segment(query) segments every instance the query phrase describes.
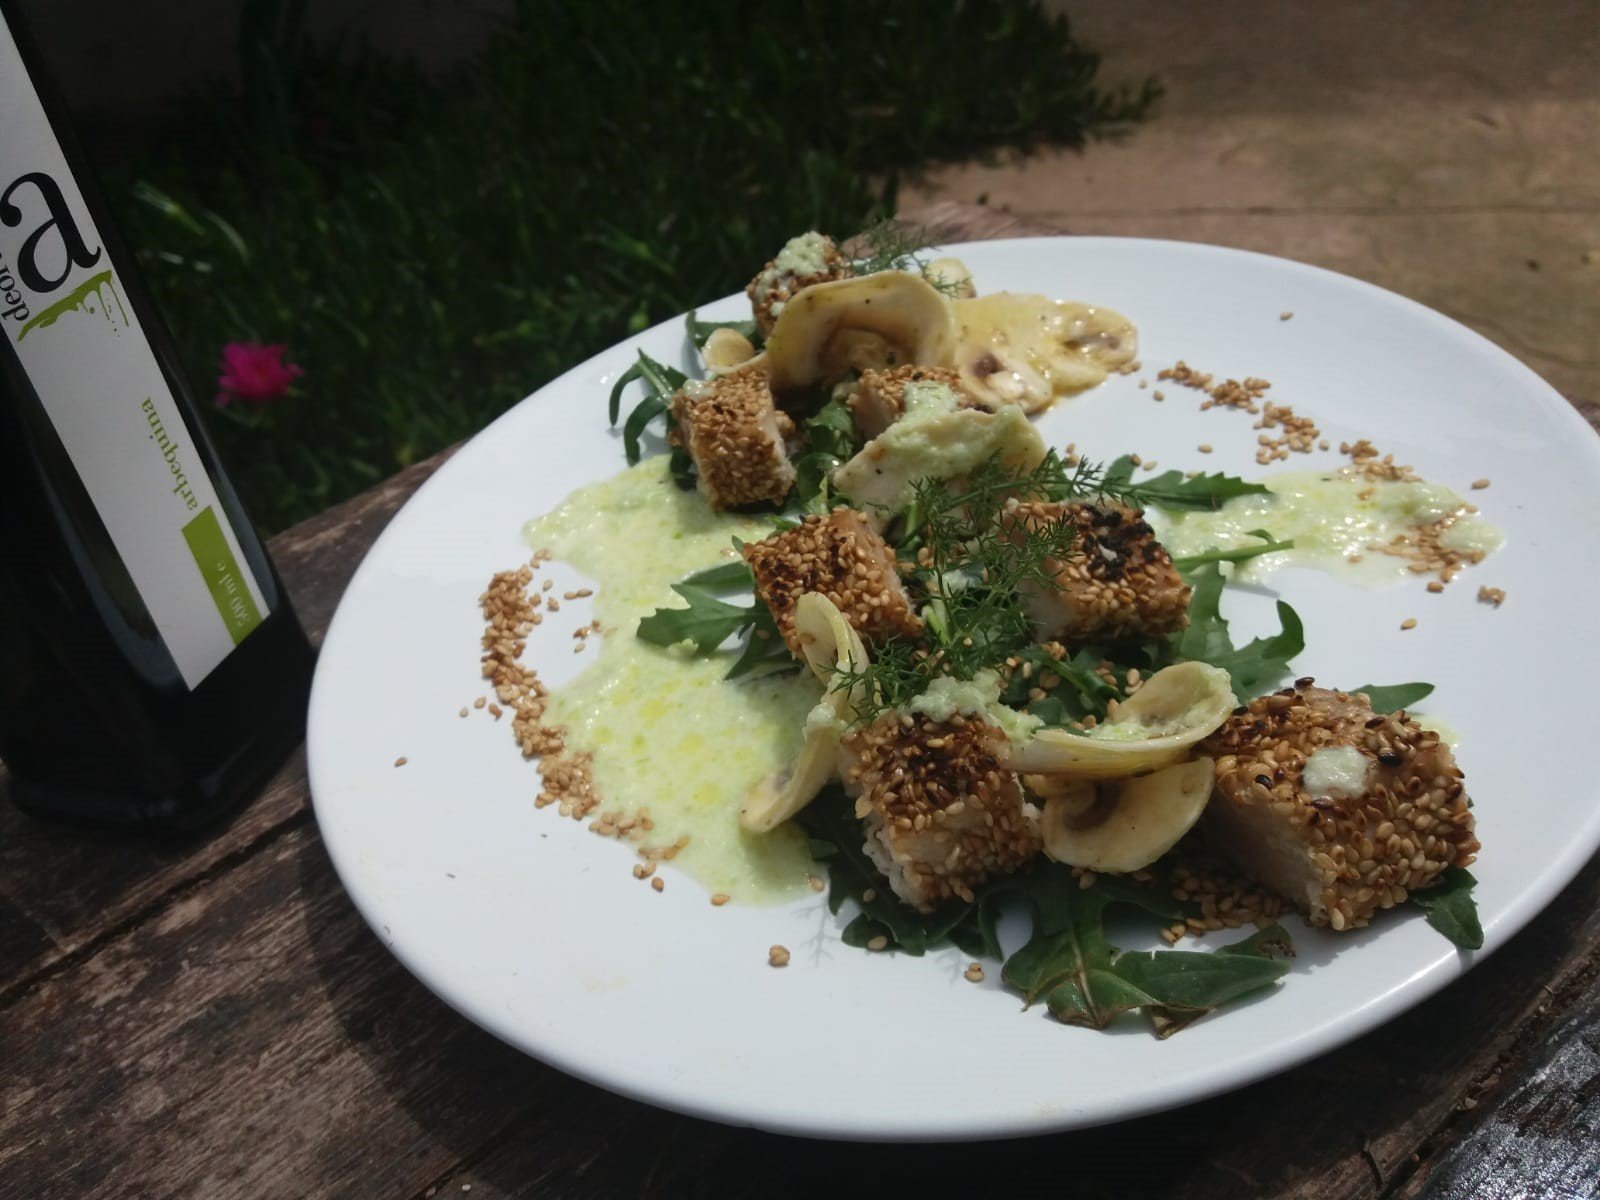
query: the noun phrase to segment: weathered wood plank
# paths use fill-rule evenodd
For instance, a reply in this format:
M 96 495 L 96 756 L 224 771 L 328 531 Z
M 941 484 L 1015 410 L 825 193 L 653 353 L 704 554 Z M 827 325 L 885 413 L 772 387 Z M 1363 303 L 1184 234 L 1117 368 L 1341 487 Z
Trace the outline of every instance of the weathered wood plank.
M 45 979 L 5 1010 L 0 1025 L 0 1200 L 53 1196 L 175 1196 L 220 1200 L 304 1196 L 420 1196 L 428 1186 L 473 1184 L 473 1195 L 713 1195 L 734 1198 L 822 1191 L 859 1172 L 887 1173 L 911 1186 L 961 1185 L 980 1191 L 998 1160 L 1029 1174 L 1070 1175 L 1079 1196 L 1377 1196 L 1378 1175 L 1396 1171 L 1516 1037 L 1537 1033 L 1560 1014 L 1539 1011 L 1545 982 L 1586 968 L 1600 934 L 1600 863 L 1594 864 L 1531 928 L 1465 981 L 1390 1027 L 1284 1077 L 1211 1103 L 1114 1128 L 1011 1144 L 986 1155 L 965 1147 L 877 1148 L 796 1141 L 667 1115 L 569 1080 L 496 1042 L 436 1002 L 367 930 L 340 888 L 312 826 L 302 824 L 204 886 L 185 893 L 69 971 Z M 992 1079 L 974 1086 L 1004 1086 L 1004 1064 Z
M 0 999 L 45 970 L 80 953 L 176 889 L 192 885 L 274 837 L 277 830 L 306 813 L 307 795 L 304 755 L 296 751 L 269 782 L 255 801 L 226 826 L 183 841 L 162 842 L 120 837 L 94 837 L 26 818 L 4 799 L 4 770 L 0 767 Z M 396 510 L 448 457 L 448 450 L 270 540 L 269 548 L 305 629 L 319 642 L 357 564 Z
M 1512 1079 L 1490 1081 L 1490 1086 L 1504 1094 L 1479 1097 L 1473 1109 L 1486 1115 L 1453 1144 L 1440 1137 L 1423 1167 L 1399 1194 L 1410 1200 L 1499 1200 L 1530 1196 L 1579 1197 L 1600 1195 L 1600 974 L 1591 967 L 1585 989 L 1564 1008 L 1568 1015 L 1547 1031 Z

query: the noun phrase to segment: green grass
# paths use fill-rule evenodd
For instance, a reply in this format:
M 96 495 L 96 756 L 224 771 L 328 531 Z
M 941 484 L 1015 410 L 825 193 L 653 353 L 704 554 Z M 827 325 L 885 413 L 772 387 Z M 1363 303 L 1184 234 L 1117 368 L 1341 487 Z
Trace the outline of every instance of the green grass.
M 257 1 L 240 22 L 243 94 L 201 96 L 173 118 L 162 157 L 113 189 L 202 398 L 210 397 L 221 345 L 228 340 L 283 342 L 306 373 L 291 396 L 269 407 L 213 409 L 212 431 L 257 523 L 274 530 L 312 514 L 477 429 L 542 382 L 628 333 L 741 286 L 792 234 L 811 227 L 848 235 L 892 208 L 898 176 L 925 165 L 1120 133 L 1147 111 L 1156 87 L 1108 92 L 1093 86 L 1099 60 L 1032 4 L 984 0 L 873 4 L 826 0 L 715 8 L 690 1 L 530 0 L 476 61 L 440 79 L 356 50 L 312 50 L 300 35 L 298 5 Z

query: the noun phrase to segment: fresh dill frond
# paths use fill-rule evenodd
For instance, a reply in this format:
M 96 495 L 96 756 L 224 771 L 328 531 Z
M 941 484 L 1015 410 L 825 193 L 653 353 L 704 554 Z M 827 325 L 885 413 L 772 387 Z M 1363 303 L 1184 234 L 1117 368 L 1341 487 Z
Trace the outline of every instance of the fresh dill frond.
M 867 275 L 885 271 L 903 271 L 920 275 L 937 290 L 950 297 L 959 296 L 960 289 L 957 283 L 929 274 L 921 253 L 935 247 L 938 241 L 929 227 L 889 218 L 863 231 L 856 240 L 867 252 L 852 263 L 856 275 Z

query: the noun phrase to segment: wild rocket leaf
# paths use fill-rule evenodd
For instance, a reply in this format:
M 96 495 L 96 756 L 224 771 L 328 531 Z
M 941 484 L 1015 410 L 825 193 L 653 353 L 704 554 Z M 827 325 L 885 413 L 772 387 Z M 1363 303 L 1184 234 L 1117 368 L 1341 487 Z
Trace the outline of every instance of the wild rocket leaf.
M 833 470 L 856 453 L 861 443 L 850 410 L 841 400 L 831 399 L 804 423 L 802 431 L 807 448 L 793 460 L 796 476 L 794 496 L 804 512 L 824 513 L 830 505 L 829 478 Z
M 711 591 L 733 590 L 751 587 L 755 580 L 749 565 L 741 559 L 724 563 L 695 572 L 684 579 L 683 583 Z
M 1245 700 L 1287 672 L 1289 662 L 1304 649 L 1304 628 L 1297 614 L 1285 601 L 1276 602 L 1280 632 L 1234 648 L 1227 620 L 1220 615 L 1220 599 L 1224 582 L 1217 564 L 1209 563 L 1198 568 L 1191 577 L 1192 595 L 1189 610 L 1189 626 L 1170 640 L 1171 659 L 1202 661 L 1229 671 L 1236 695 Z
M 1359 692 L 1367 694 L 1374 712 L 1385 714 L 1409 707 L 1425 698 L 1434 691 L 1434 685 L 1423 681 L 1392 685 L 1366 685 L 1346 690 L 1352 694 Z
M 1023 993 L 1028 1004 L 1043 999 L 1054 1016 L 1067 1023 L 1103 1028 L 1124 1011 L 1155 1002 L 1150 996 L 1111 970 L 1115 951 L 1104 934 L 1104 913 L 1111 904 L 1131 904 L 1169 921 L 1182 916 L 1181 909 L 1158 891 L 1104 876 L 1084 890 L 1068 871 L 1045 867 L 1028 876 L 1027 895 L 1033 910 L 1034 928 L 1031 940 L 1005 961 L 1002 978 Z
M 668 413 L 669 409 L 667 401 L 655 396 L 648 396 L 630 411 L 623 428 L 623 438 L 626 461 L 631 465 L 638 463 L 642 454 L 640 440 L 645 429 L 653 419 Z
M 1258 544 L 1249 544 L 1231 549 L 1215 549 L 1196 554 L 1174 558 L 1174 564 L 1180 572 L 1187 573 L 1204 564 L 1225 562 L 1237 563 L 1274 552 L 1293 549 L 1295 545 L 1294 540 L 1277 541 L 1269 531 L 1259 529 L 1248 531 L 1248 535 L 1261 540 Z
M 781 637 L 770 609 L 758 599 L 753 606 L 754 614 L 749 637 L 740 655 L 728 670 L 725 678 L 732 679 L 798 669 L 798 663 Z
M 1234 497 L 1269 493 L 1269 489 L 1262 484 L 1249 482 L 1237 477 L 1216 473 L 1188 478 L 1179 470 L 1171 470 L 1144 480 L 1134 481 L 1135 465 L 1130 456 L 1122 456 L 1106 468 L 1100 487 L 1103 492 L 1141 507 L 1155 506 L 1171 510 L 1215 510 Z
M 852 804 L 837 787 L 829 787 L 801 812 L 799 820 L 813 840 L 826 842 L 836 850 L 827 859 L 830 881 L 828 904 L 831 912 L 838 913 L 846 900 L 854 901 L 861 911 L 841 935 L 846 944 L 862 948 L 879 935 L 887 937 L 896 948 L 919 957 L 929 948 L 943 942 L 975 909 L 977 905 L 956 903 L 931 914 L 922 914 L 897 899 L 884 876 L 865 854 L 863 829 L 854 816 Z
M 1482 948 L 1484 936 L 1472 890 L 1476 887 L 1476 879 L 1465 868 L 1451 867 L 1444 872 L 1440 882 L 1427 889 L 1409 893 L 1410 902 L 1424 911 L 1428 923 L 1460 948 L 1474 950 Z
M 759 348 L 761 344 L 761 338 L 755 320 L 735 320 L 718 322 L 697 320 L 697 310 L 690 310 L 686 320 L 687 334 L 697 350 L 703 350 L 712 333 L 723 328 L 731 329 L 748 339 Z
M 711 653 L 728 638 L 753 624 L 756 619 L 755 606 L 736 606 L 720 600 L 701 588 L 688 584 L 675 584 L 672 590 L 689 603 L 686 608 L 660 609 L 640 620 L 636 636 L 647 642 L 662 646 L 673 646 L 686 641 L 693 642 L 701 655 Z

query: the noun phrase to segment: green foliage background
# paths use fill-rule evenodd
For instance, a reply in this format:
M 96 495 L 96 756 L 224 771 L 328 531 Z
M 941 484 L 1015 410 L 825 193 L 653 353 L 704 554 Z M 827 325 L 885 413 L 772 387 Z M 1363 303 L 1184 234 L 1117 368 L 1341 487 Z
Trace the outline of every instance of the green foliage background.
M 478 59 L 440 78 L 350 47 L 314 48 L 301 31 L 303 0 L 252 0 L 240 24 L 239 49 L 244 89 L 201 96 L 175 116 L 161 156 L 112 189 L 202 398 L 209 396 L 224 341 L 283 342 L 306 373 L 290 397 L 272 406 L 213 409 L 212 431 L 257 523 L 272 531 L 310 515 L 477 429 L 535 387 L 623 335 L 741 286 L 792 234 L 811 227 L 847 235 L 892 210 L 900 174 L 933 163 L 1119 133 L 1145 113 L 1157 88 L 1096 89 L 1097 58 L 1033 3 L 982 0 L 881 3 L 817 0 L 718 8 L 687 0 L 526 0 Z

